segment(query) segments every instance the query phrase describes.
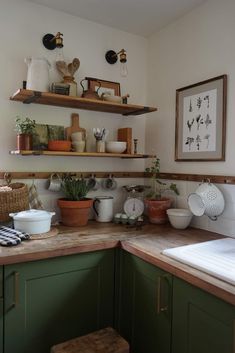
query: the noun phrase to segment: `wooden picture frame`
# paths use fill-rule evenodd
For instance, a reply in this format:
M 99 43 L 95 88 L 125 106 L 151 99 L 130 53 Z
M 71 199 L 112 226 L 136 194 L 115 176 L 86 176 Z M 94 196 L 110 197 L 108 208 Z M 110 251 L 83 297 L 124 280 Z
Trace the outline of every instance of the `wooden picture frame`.
M 110 92 L 112 96 L 113 95 L 117 96 L 121 96 L 120 83 L 116 82 L 99 79 L 97 78 L 88 77 L 84 78 L 88 81 L 88 89 L 90 89 L 93 91 L 97 91 L 99 84 L 96 82 L 100 82 L 101 85 L 99 91 L 99 95 L 103 94 L 101 93 Z
M 191 85 L 176 90 L 176 113 L 175 136 L 175 161 L 225 161 L 226 118 L 227 81 L 227 75 L 222 75 Z

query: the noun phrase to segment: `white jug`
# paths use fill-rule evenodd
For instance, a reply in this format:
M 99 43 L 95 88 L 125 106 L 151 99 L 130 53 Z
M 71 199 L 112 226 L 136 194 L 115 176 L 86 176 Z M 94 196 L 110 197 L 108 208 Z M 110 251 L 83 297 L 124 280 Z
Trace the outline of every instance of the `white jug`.
M 113 217 L 113 197 L 111 196 L 99 196 L 94 199 L 93 208 L 95 212 L 95 217 L 96 221 L 101 222 L 108 222 L 112 221 Z
M 25 58 L 25 62 L 28 66 L 27 79 L 27 83 L 26 88 L 30 90 L 32 90 L 44 92 L 48 92 L 49 90 L 49 69 L 51 65 L 50 64 L 48 60 L 42 57 L 43 58 Z

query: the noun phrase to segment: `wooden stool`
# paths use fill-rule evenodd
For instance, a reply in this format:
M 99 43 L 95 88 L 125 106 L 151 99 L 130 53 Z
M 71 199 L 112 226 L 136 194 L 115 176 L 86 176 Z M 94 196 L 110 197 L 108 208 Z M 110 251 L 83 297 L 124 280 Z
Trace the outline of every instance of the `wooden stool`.
M 107 327 L 109 328 L 102 329 L 98 331 L 93 332 L 84 336 L 78 337 L 54 346 L 51 349 L 51 353 L 129 353 L 129 345 L 113 328 Z

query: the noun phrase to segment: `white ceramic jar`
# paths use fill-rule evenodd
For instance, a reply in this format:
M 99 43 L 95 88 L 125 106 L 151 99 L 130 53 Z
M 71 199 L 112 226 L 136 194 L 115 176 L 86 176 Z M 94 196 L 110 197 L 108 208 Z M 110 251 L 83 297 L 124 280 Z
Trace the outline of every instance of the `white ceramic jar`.
M 96 221 L 101 222 L 111 222 L 113 218 L 113 197 L 111 196 L 98 196 L 94 199 L 93 208 L 95 212 L 95 217 Z
M 25 58 L 25 62 L 28 66 L 27 79 L 27 83 L 26 88 L 30 90 L 33 90 L 43 92 L 49 92 L 49 69 L 51 65 L 50 64 L 48 60 L 42 57 L 40 58 L 35 58 L 31 57 L 33 58 Z

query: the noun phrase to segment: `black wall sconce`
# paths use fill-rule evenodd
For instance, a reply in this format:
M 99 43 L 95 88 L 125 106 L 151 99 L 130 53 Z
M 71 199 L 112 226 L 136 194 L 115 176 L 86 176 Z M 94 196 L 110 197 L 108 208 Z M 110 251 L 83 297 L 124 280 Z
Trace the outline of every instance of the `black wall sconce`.
M 117 61 L 119 55 L 119 59 L 121 64 L 120 68 L 120 72 L 121 76 L 126 77 L 128 73 L 127 66 L 126 61 L 127 63 L 127 59 L 126 50 L 122 49 L 118 52 L 113 51 L 115 50 L 110 50 L 106 52 L 105 56 L 106 60 L 109 64 L 115 64 Z
M 43 45 L 49 50 L 54 50 L 56 48 L 62 48 L 63 46 L 63 37 L 62 39 L 63 34 L 59 32 L 58 31 L 56 35 L 54 35 L 49 33 L 45 35 L 44 36 L 42 40 L 43 41 Z
M 61 32 L 57 32 L 57 34 L 55 35 L 49 33 L 45 35 L 44 36 L 42 39 L 43 44 L 45 48 L 49 49 L 47 50 L 52 50 L 56 49 L 56 61 L 64 61 L 63 46 L 63 35 Z

